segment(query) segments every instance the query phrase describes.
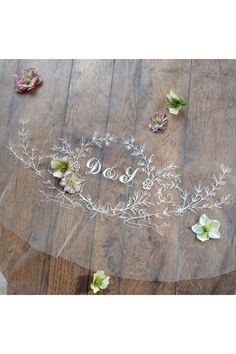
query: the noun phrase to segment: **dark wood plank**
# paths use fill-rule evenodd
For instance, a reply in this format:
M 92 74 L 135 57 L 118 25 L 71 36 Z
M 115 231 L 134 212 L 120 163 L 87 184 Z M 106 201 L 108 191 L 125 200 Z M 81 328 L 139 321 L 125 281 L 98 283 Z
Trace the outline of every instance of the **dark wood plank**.
M 113 71 L 113 60 L 76 60 L 73 67 L 71 83 L 63 133 L 64 137 L 72 138 L 73 143 L 78 143 L 81 136 L 87 138 L 92 136 L 95 131 L 100 135 L 104 135 L 106 129 L 110 98 L 110 94 Z M 82 294 L 87 293 L 89 268 L 90 268 L 91 256 L 95 224 L 95 219 L 90 219 L 90 215 L 81 210 L 76 209 L 72 210 L 67 210 L 60 208 L 58 212 L 58 218 L 53 239 L 53 254 L 66 259 L 72 262 L 68 267 L 67 275 L 73 278 L 73 268 L 75 263 L 81 266 L 82 272 L 81 276 L 83 280 L 81 284 L 78 284 L 76 291 Z M 91 176 L 91 182 L 87 188 L 87 193 L 89 192 L 94 199 L 98 198 L 98 193 L 100 182 L 100 176 Z M 54 262 L 52 262 L 49 275 L 50 279 L 59 279 L 64 272 L 64 263 L 61 263 L 62 267 Z M 50 293 L 65 291 L 63 285 L 60 291 L 57 282 L 50 281 Z M 96 148 L 91 157 L 96 156 L 101 157 L 102 151 Z M 79 273 L 76 273 L 77 278 Z
M 5 277 L 8 281 L 7 294 L 40 294 L 46 292 L 42 292 L 42 284 L 47 281 L 48 273 L 48 269 L 44 266 L 49 263 L 50 257 L 44 253 L 36 251 L 35 248 L 31 247 L 28 243 L 18 236 L 11 230 L 1 226 L 0 249 L 1 268 Z
M 13 74 L 18 70 L 19 60 L 10 60 L 6 61 L 4 60 L 0 60 L 0 80 L 1 84 L 0 101 L 0 105 L 1 109 L 0 114 L 1 119 L 0 120 L 0 139 L 1 147 L 3 147 L 3 143 L 5 138 L 6 130 L 6 123 L 14 108 L 14 99 L 15 93 L 13 87 Z
M 176 295 L 210 295 L 236 295 L 236 271 L 225 274 L 221 275 L 220 276 L 206 279 L 201 279 L 185 280 L 177 282 L 176 291 Z
M 236 61 L 200 60 L 194 60 L 192 67 L 188 120 L 186 126 L 186 134 L 184 152 L 183 181 L 184 188 L 188 189 L 199 180 L 199 175 L 203 176 L 201 181 L 211 180 L 212 173 L 218 171 L 221 162 L 235 170 L 235 150 L 234 146 L 236 126 L 235 115 L 235 95 L 236 83 L 235 79 L 236 67 Z M 222 238 L 216 241 L 203 243 L 197 242 L 189 226 L 193 225 L 198 220 L 200 215 L 186 215 L 181 221 L 179 236 L 178 280 L 187 280 L 177 285 L 176 293 L 193 293 L 193 288 L 202 293 L 213 293 L 217 287 L 217 293 L 227 293 L 226 289 L 214 284 L 215 277 L 235 270 L 235 255 L 236 249 L 235 234 L 236 224 L 234 203 L 219 210 L 213 209 L 205 212 L 210 217 L 221 221 Z M 231 200 L 235 200 L 236 194 L 233 174 L 229 179 L 229 184 L 225 188 L 226 192 L 231 192 Z M 229 281 L 229 293 L 232 293 L 232 285 Z M 197 281 L 198 277 L 209 281 L 201 280 Z
M 40 147 L 46 152 L 47 146 L 55 142 L 59 135 L 63 121 L 65 110 L 67 103 L 67 96 L 70 79 L 72 61 L 51 61 L 23 60 L 19 62 L 19 68 L 36 67 L 44 79 L 43 86 L 31 93 L 25 95 L 14 93 L 13 100 L 13 107 L 9 108 L 8 118 L 6 122 L 6 130 L 4 138 L 4 144 L 8 143 L 9 137 L 16 137 L 16 133 L 19 129 L 19 120 L 24 119 L 28 120 L 28 126 L 33 135 L 33 139 L 43 146 Z M 5 228 L 12 227 L 11 233 L 16 234 L 27 241 L 32 247 L 45 253 L 45 257 L 41 257 L 39 261 L 34 264 L 38 271 L 38 279 L 41 279 L 42 273 L 47 274 L 47 277 L 42 277 L 43 281 L 37 283 L 39 287 L 33 287 L 36 293 L 47 293 L 48 282 L 49 260 L 47 254 L 52 254 L 51 246 L 53 230 L 57 217 L 57 208 L 46 208 L 40 203 L 39 190 L 36 179 L 32 177 L 32 172 L 23 168 L 18 168 L 17 163 L 9 163 L 10 153 L 4 149 L 1 158 L 6 167 L 3 172 L 8 175 L 10 187 L 4 198 L 7 198 L 7 202 L 2 201 L 2 206 L 3 212 L 6 216 L 3 226 Z M 21 272 L 18 282 L 23 284 L 23 278 L 28 275 Z M 13 71 L 11 75 L 8 79 L 14 88 L 12 77 Z M 22 288 L 20 292 L 29 292 L 29 289 Z M 24 258 L 24 254 L 20 256 Z
M 166 100 L 165 96 L 171 87 L 188 98 L 190 71 L 190 61 L 183 61 L 131 61 L 116 61 L 113 84 L 110 110 L 109 114 L 108 129 L 121 137 L 136 136 L 137 141 L 141 144 L 145 142 L 147 153 L 158 151 L 158 163 L 165 164 L 168 159 L 178 164 L 181 158 L 183 129 L 179 128 L 183 117 L 171 120 L 167 140 L 165 135 L 153 135 L 148 128 L 148 118 L 156 111 L 163 110 Z M 168 231 L 168 237 L 159 236 L 153 231 L 145 229 L 140 230 L 128 228 L 119 221 L 111 222 L 106 220 L 102 223 L 97 220 L 93 250 L 92 269 L 94 270 L 102 268 L 108 272 L 122 278 L 115 282 L 116 286 L 111 287 L 105 292 L 110 294 L 155 293 L 166 293 L 170 294 L 174 292 L 174 283 L 166 282 L 172 280 L 175 273 L 177 254 L 177 243 L 176 239 L 177 226 Z M 118 188 L 117 182 L 109 182 L 102 180 L 100 195 L 108 201 L 114 199 L 114 204 L 119 200 L 126 199 L 128 191 L 121 184 Z M 108 151 L 105 156 L 106 167 L 114 165 L 114 161 L 124 169 L 133 164 L 124 148 L 120 146 L 119 150 Z M 168 263 L 163 264 L 162 259 L 168 259 Z M 136 279 L 137 281 L 127 281 L 121 279 Z M 166 145 L 167 141 L 171 143 Z
M 181 163 L 183 131 L 181 127 L 188 111 L 185 110 L 177 119 L 170 118 L 168 131 L 162 135 L 156 135 L 151 133 L 147 127 L 148 119 L 153 112 L 165 110 L 166 94 L 171 88 L 180 94 L 188 98 L 190 71 L 190 61 L 178 60 L 175 61 L 153 60 L 143 62 L 141 80 L 141 85 L 139 101 L 139 110 L 137 119 L 136 134 L 137 140 L 145 143 L 145 149 L 150 154 L 154 153 L 156 157 L 156 166 L 163 166 L 167 163 L 173 162 L 179 166 Z M 175 273 L 178 248 L 178 227 L 177 223 L 172 222 L 168 228 L 164 230 L 164 236 L 159 235 L 150 229 L 146 229 L 140 230 L 139 242 L 138 246 L 141 260 L 139 272 L 141 273 L 144 280 L 153 281 L 149 290 L 146 289 L 147 293 L 166 294 L 172 294 L 174 291 L 173 277 Z M 127 245 L 124 249 L 125 254 L 124 258 L 128 267 L 130 257 L 132 257 L 132 248 Z M 121 293 L 131 293 L 129 287 L 124 286 Z M 145 294 L 145 287 L 143 287 L 143 291 Z M 136 268 L 136 264 L 132 265 Z M 137 288 L 135 292 L 139 292 Z
M 11 231 L 1 226 L 0 249 L 0 259 L 1 269 L 8 281 L 7 294 L 40 294 L 41 284 L 48 282 L 48 289 L 47 294 L 82 294 L 87 287 L 87 269 L 84 269 L 78 265 L 67 260 L 50 256 L 38 251 Z M 50 269 L 45 267 L 45 264 L 50 265 Z
M 189 81 L 190 65 L 190 61 L 158 61 L 154 60 L 145 62 L 143 69 L 143 73 L 144 91 L 141 100 L 142 103 L 136 135 L 138 139 L 145 142 L 146 149 L 150 154 L 155 153 L 157 166 L 163 166 L 167 163 L 173 162 L 178 165 L 181 163 L 182 141 L 183 135 L 181 128 L 181 123 L 184 119 L 184 115 L 182 112 L 178 120 L 172 117 L 169 123 L 169 128 L 166 134 L 160 135 L 151 134 L 146 127 L 148 118 L 154 111 L 163 111 L 166 100 L 166 94 L 171 88 L 183 96 L 188 97 Z M 176 223 L 172 223 L 164 232 L 165 236 L 156 235 L 151 229 L 144 232 L 145 239 L 142 246 L 143 249 L 147 248 L 146 256 L 145 260 L 146 264 L 143 269 L 144 274 L 147 267 L 151 268 L 149 271 L 153 281 L 153 293 L 162 294 L 172 294 L 174 290 L 173 276 L 175 272 L 178 242 L 176 235 L 178 231 Z
M 141 69 L 141 61 L 137 60 L 116 60 L 114 68 L 113 80 L 107 130 L 120 138 L 127 136 L 133 136 L 135 133 L 139 80 Z M 96 225 L 92 252 L 91 271 L 92 273 L 99 269 L 104 269 L 108 274 L 112 274 L 117 277 L 112 286 L 107 289 L 106 293 L 119 293 L 120 282 L 118 277 L 122 277 L 122 259 L 124 248 L 124 239 L 125 235 L 129 238 L 130 232 L 123 224 L 120 220 L 115 221 L 105 220 L 101 221 L 99 216 L 96 221 Z M 120 201 L 126 202 L 128 193 L 128 189 L 126 185 L 113 181 L 102 178 L 99 194 L 104 204 L 110 202 L 114 205 Z M 127 154 L 123 147 L 118 145 L 104 151 L 104 169 L 115 165 L 118 169 L 121 175 L 125 169 L 132 164 L 131 159 Z

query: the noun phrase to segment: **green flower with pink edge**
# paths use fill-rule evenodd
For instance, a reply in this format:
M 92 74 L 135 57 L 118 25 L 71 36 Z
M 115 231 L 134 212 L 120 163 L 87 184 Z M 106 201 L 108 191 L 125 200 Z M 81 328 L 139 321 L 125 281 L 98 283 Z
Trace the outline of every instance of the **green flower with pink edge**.
M 81 191 L 82 185 L 83 180 L 80 178 L 74 173 L 69 173 L 61 179 L 60 184 L 64 189 L 64 191 L 70 193 L 70 194 L 74 194 Z
M 22 93 L 27 92 L 33 89 L 37 86 L 41 84 L 42 82 L 43 81 L 41 76 L 40 76 L 35 68 L 30 68 L 28 69 L 24 69 L 19 71 L 18 74 L 15 75 L 14 74 L 16 91 Z

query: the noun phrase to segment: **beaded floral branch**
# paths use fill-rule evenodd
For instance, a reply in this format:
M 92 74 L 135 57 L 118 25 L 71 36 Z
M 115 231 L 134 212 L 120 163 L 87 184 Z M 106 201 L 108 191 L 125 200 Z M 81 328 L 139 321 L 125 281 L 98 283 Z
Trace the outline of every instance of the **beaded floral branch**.
M 88 140 L 81 138 L 78 146 L 74 148 L 66 139 L 59 139 L 59 144 L 52 146 L 50 155 L 40 155 L 37 146 L 31 146 L 29 132 L 22 121 L 22 127 L 18 134 L 19 143 L 15 146 L 10 144 L 9 149 L 15 158 L 19 160 L 25 167 L 33 170 L 33 175 L 41 180 L 46 187 L 46 191 L 40 191 L 44 201 L 50 201 L 57 202 L 60 206 L 68 208 L 81 208 L 90 213 L 92 217 L 98 215 L 112 220 L 121 219 L 125 225 L 137 228 L 147 226 L 162 234 L 163 227 L 167 226 L 165 219 L 172 216 L 182 216 L 188 211 L 194 213 L 204 209 L 219 208 L 228 203 L 229 195 L 218 197 L 217 196 L 224 186 L 226 177 L 232 171 L 222 165 L 218 176 L 213 175 L 213 182 L 208 186 L 202 186 L 201 182 L 193 187 L 193 192 L 189 193 L 181 187 L 181 176 L 176 173 L 177 167 L 173 163 L 157 169 L 154 164 L 154 156 L 145 154 L 143 145 L 138 145 L 134 138 L 124 139 L 120 141 L 114 136 L 108 133 L 103 137 L 99 137 L 95 134 Z M 96 148 L 102 148 L 113 143 L 119 143 L 124 145 L 137 162 L 136 168 L 127 167 L 125 174 L 119 177 L 120 183 L 126 183 L 130 187 L 138 174 L 143 176 L 141 190 L 136 188 L 129 189 L 129 195 L 125 206 L 118 203 L 114 206 L 110 203 L 102 204 L 100 200 L 94 200 L 88 193 L 84 192 L 87 173 L 94 173 L 95 166 L 90 163 L 91 159 L 87 162 L 87 166 L 91 166 L 91 170 L 82 174 L 80 166 L 81 159 L 85 159 Z M 178 193 L 176 199 L 173 192 Z M 47 169 L 42 167 L 47 164 Z M 113 179 L 112 175 L 107 174 Z

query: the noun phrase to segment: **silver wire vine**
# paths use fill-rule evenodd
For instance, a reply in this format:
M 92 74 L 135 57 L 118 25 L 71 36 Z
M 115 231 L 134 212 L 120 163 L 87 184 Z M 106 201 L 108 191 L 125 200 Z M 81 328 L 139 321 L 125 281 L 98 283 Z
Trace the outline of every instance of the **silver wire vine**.
M 181 187 L 181 176 L 176 173 L 177 167 L 173 164 L 167 165 L 161 168 L 154 167 L 154 155 L 145 155 L 144 150 L 144 145 L 138 145 L 134 138 L 124 139 L 120 142 L 130 151 L 130 155 L 137 159 L 137 168 L 140 174 L 145 176 L 142 185 L 143 190 L 137 190 L 131 191 L 125 206 L 123 206 L 119 203 L 113 206 L 110 202 L 104 205 L 99 200 L 95 200 L 88 194 L 83 191 L 86 177 L 81 174 L 79 162 L 81 158 L 86 158 L 92 151 L 96 147 L 101 148 L 117 142 L 117 138 L 108 133 L 103 137 L 98 137 L 96 133 L 88 140 L 81 138 L 78 146 L 74 148 L 71 145 L 66 139 L 59 139 L 59 144 L 51 147 L 52 152 L 48 155 L 40 155 L 39 151 L 36 145 L 31 146 L 30 141 L 30 135 L 25 126 L 26 121 L 21 121 L 21 129 L 18 134 L 19 143 L 17 145 L 9 144 L 9 149 L 15 158 L 19 160 L 25 167 L 33 170 L 33 175 L 41 180 L 46 187 L 47 191 L 40 191 L 44 201 L 50 201 L 57 202 L 60 206 L 68 208 L 81 208 L 90 213 L 92 217 L 99 215 L 102 219 L 104 217 L 112 220 L 119 219 L 123 220 L 125 225 L 140 229 L 145 226 L 150 227 L 158 233 L 163 234 L 162 229 L 167 226 L 165 219 L 172 216 L 183 216 L 187 211 L 195 213 L 204 209 L 220 208 L 229 202 L 229 195 L 216 197 L 226 183 L 225 179 L 231 170 L 223 165 L 220 166 L 220 172 L 218 176 L 212 175 L 213 182 L 207 186 L 203 186 L 201 182 L 194 186 L 192 192 L 188 192 Z M 42 168 L 45 164 L 49 166 L 52 159 L 66 156 L 70 158 L 72 169 L 83 181 L 83 187 L 80 191 L 73 195 L 66 192 L 59 185 L 51 170 L 47 168 Z M 152 188 L 155 192 L 150 192 Z

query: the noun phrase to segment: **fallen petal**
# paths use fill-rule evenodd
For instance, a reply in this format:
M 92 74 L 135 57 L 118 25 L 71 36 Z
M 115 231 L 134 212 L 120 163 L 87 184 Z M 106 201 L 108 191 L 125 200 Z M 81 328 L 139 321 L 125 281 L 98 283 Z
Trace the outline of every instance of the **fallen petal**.
M 197 235 L 197 237 L 201 242 L 205 242 L 205 241 L 209 240 L 209 238 L 208 233 L 204 233 L 204 234 L 199 235 L 201 234 Z
M 209 232 L 209 237 L 213 239 L 219 239 L 221 236 L 219 231 L 217 230 Z
M 217 220 L 212 220 L 211 219 L 210 224 L 212 231 L 218 230 L 220 227 L 220 222 Z
M 200 222 L 201 225 L 205 225 L 210 223 L 210 219 L 204 214 L 200 217 L 199 223 Z
M 204 232 L 203 226 L 200 224 L 198 223 L 192 226 L 192 231 L 197 234 L 203 234 Z

